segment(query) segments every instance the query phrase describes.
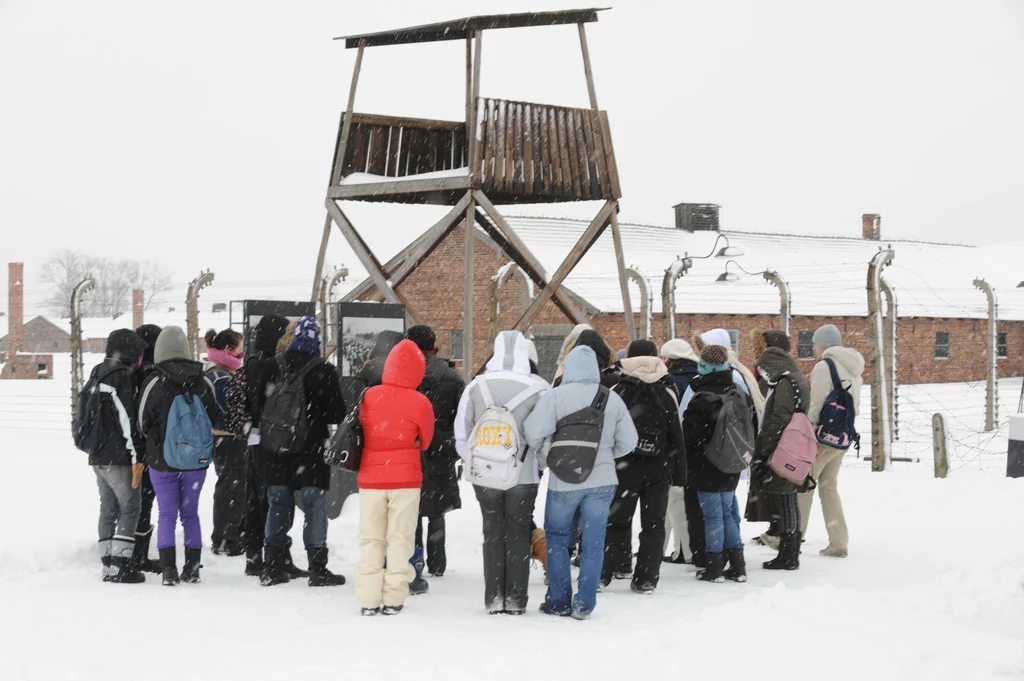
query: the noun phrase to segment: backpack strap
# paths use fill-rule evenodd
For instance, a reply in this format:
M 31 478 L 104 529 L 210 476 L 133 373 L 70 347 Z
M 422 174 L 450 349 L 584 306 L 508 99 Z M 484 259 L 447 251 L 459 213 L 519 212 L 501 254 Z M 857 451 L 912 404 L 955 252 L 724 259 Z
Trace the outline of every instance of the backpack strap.
M 315 368 L 324 363 L 323 358 L 314 358 L 301 369 L 295 375 L 298 380 L 302 380 Z M 282 380 L 289 375 L 290 371 L 286 360 L 282 354 L 277 354 L 275 358 L 281 373 Z
M 510 412 L 522 404 L 531 397 L 542 391 L 544 387 L 537 384 L 526 387 L 519 393 L 507 402 L 504 406 Z
M 840 390 L 849 390 L 842 387 L 842 383 L 837 371 L 834 361 L 830 358 L 825 358 L 824 361 L 828 364 L 833 385 L 833 389 Z
M 488 386 L 485 378 L 481 377 L 477 384 L 479 391 L 480 389 L 481 396 L 484 401 L 485 409 L 495 406 L 494 400 Z
M 604 412 L 609 396 L 609 390 L 603 386 L 599 385 L 597 393 L 594 398 L 591 406 L 599 411 Z

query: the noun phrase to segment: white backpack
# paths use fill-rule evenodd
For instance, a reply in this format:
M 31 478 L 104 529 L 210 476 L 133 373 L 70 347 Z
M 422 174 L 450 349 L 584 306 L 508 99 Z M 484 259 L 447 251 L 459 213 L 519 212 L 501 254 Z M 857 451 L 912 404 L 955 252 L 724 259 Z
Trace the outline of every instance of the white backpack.
M 481 378 L 477 384 L 486 407 L 469 436 L 467 444 L 468 459 L 465 474 L 466 480 L 475 485 L 505 491 L 515 487 L 519 482 L 522 460 L 526 446 L 512 411 L 530 398 L 544 389 L 542 385 L 524 386 L 523 390 L 503 405 L 496 405 L 485 380 Z

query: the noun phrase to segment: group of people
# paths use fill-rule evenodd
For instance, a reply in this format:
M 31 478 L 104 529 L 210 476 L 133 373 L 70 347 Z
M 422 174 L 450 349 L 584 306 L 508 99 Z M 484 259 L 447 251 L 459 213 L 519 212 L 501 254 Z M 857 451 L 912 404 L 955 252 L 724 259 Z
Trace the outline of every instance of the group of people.
M 202 544 L 198 504 L 209 464 L 217 469 L 211 542 L 214 553 L 246 556 L 245 571 L 267 587 L 306 577 L 310 586 L 342 586 L 346 578 L 327 569 L 327 497 L 332 469 L 325 460 L 334 423 L 356 422 L 363 436 L 358 469 L 360 558 L 355 569 L 355 591 L 364 616 L 401 613 L 407 596 L 428 591 L 424 573 L 441 578 L 447 569 L 445 515 L 460 508 L 459 478 L 472 483 L 482 513 L 484 605 L 491 614 L 521 615 L 526 612 L 531 558 L 543 562 L 548 592 L 539 609 L 545 614 L 587 619 L 596 607 L 598 592 L 616 579 L 627 579 L 636 594 L 654 593 L 663 561 L 691 564 L 701 582 L 747 581 L 736 492 L 743 470 L 751 471 L 745 519 L 771 524 L 756 540 L 779 551 L 764 570 L 796 570 L 815 488 L 820 490 L 830 542 L 823 555 L 845 558 L 849 541 L 836 482 L 843 455 L 857 435 L 837 441 L 820 437 L 812 468 L 801 482 L 772 460 L 801 417 L 820 433 L 822 414 L 832 420 L 836 393 L 849 394 L 849 412 L 858 409 L 864 357 L 843 345 L 839 328 L 827 324 L 813 334 L 816 362 L 807 381 L 790 353 L 790 339 L 780 331 L 757 333 L 758 358 L 753 372 L 738 360 L 726 330 L 714 329 L 689 342 L 636 340 L 618 354 L 590 325 L 577 325 L 563 343 L 552 385 L 539 376 L 536 347 L 519 331 L 500 332 L 484 372 L 466 384 L 452 362 L 438 355 L 434 332 L 426 326 L 379 334 L 371 357 L 351 378 L 321 357 L 321 330 L 316 318 L 267 315 L 255 327 L 251 356 L 244 355 L 244 337 L 231 329 L 206 334 L 207 363 L 193 362 L 184 332 L 176 327 L 114 331 L 108 339 L 106 358 L 92 373 L 80 397 L 74 432 L 76 444 L 90 455 L 100 493 L 99 539 L 104 582 L 144 582 L 143 572 L 159 573 L 164 585 L 200 582 Z M 292 562 L 290 534 L 296 504 L 303 510 L 307 571 Z M 158 502 L 157 561 L 149 559 L 153 497 Z M 179 574 L 174 537 L 179 516 L 184 530 L 184 564 Z M 534 520 L 536 496 L 546 475 L 547 495 L 541 527 Z M 633 553 L 633 521 L 639 506 L 641 530 L 637 552 Z M 574 596 L 571 565 L 580 567 Z

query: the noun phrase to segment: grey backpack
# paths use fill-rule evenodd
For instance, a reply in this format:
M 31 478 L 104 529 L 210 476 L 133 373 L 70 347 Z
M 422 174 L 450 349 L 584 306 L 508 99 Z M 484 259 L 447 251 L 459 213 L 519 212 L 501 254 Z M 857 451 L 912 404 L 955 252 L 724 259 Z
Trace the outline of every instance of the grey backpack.
M 731 386 L 724 394 L 702 393 L 702 398 L 713 404 L 720 404 L 712 438 L 705 448 L 705 456 L 720 471 L 727 474 L 738 474 L 748 467 L 753 456 L 756 435 L 751 416 L 751 410 L 744 396 L 735 386 Z
M 591 405 L 567 415 L 558 421 L 547 458 L 547 464 L 552 473 L 562 481 L 571 484 L 579 484 L 585 482 L 592 473 L 596 463 L 597 454 L 603 431 L 605 408 L 609 395 L 608 388 L 600 386 Z

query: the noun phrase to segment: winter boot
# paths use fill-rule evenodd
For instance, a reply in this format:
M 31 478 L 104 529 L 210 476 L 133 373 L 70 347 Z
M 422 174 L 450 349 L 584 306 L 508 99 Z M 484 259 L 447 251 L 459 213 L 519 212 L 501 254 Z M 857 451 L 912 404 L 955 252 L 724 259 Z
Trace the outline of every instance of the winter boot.
M 846 558 L 848 555 L 848 550 L 844 548 L 837 548 L 829 544 L 826 548 L 820 551 L 819 555 L 827 557 L 842 558 Z
M 415 567 L 416 576 L 409 586 L 409 591 L 410 595 L 421 595 L 429 592 L 429 583 L 423 578 L 422 574 L 425 566 L 424 561 L 424 553 L 422 548 L 417 548 L 409 562 Z
M 642 595 L 650 595 L 654 594 L 656 587 L 654 584 L 648 582 L 640 583 L 634 580 L 631 584 L 631 592 Z
M 291 555 L 290 548 L 285 548 L 283 551 L 283 569 L 291 579 L 305 578 L 309 577 L 310 573 L 297 567 L 294 563 Z
M 162 572 L 162 584 L 165 586 L 176 586 L 180 581 L 176 565 L 176 549 L 172 547 L 170 548 L 162 548 L 158 550 Z
M 402 605 L 393 606 L 389 606 L 385 605 L 381 610 L 381 614 L 385 616 L 393 616 L 397 615 L 401 613 L 403 609 Z
M 112 564 L 111 560 L 111 556 L 106 555 L 101 557 L 102 569 L 102 581 L 106 582 L 110 581 L 111 569 Z
M 200 583 L 200 568 L 203 566 L 200 564 L 202 548 L 185 548 L 185 560 L 181 575 L 181 580 L 186 583 L 196 584 Z
M 729 567 L 724 573 L 726 578 L 733 581 L 742 583 L 747 581 L 744 552 L 742 548 L 736 549 L 727 549 L 727 555 L 729 563 Z
M 246 562 L 245 573 L 247 576 L 260 577 L 264 570 L 264 562 L 262 548 L 258 549 L 248 549 L 246 553 Z
M 776 558 L 763 564 L 764 570 L 794 570 L 799 569 L 800 539 L 800 532 L 790 532 L 782 535 L 778 554 Z
M 381 608 L 361 608 L 361 615 L 364 617 L 373 617 L 377 616 L 381 614 Z
M 135 544 L 132 559 L 140 571 L 156 574 L 160 574 L 162 570 L 159 561 L 153 560 L 148 557 L 149 553 L 149 549 L 154 528 L 151 525 L 147 532 L 135 534 Z
M 260 579 L 261 586 L 272 586 L 282 584 L 289 582 L 291 578 L 285 567 L 285 554 L 287 550 L 282 548 L 266 546 L 265 551 L 265 560 L 264 569 Z
M 309 587 L 316 587 L 339 586 L 346 584 L 346 580 L 344 576 L 334 574 L 328 570 L 327 566 L 328 558 L 328 550 L 325 546 L 324 548 L 313 549 L 307 550 L 310 577 L 309 578 Z
M 145 581 L 145 576 L 137 570 L 130 558 L 124 557 L 113 557 L 111 560 L 110 576 L 108 581 L 112 583 L 141 583 Z
M 697 573 L 697 580 L 702 581 L 716 583 L 721 583 L 725 581 L 724 571 L 725 563 L 725 554 L 721 552 L 717 553 L 706 552 L 706 567 L 701 571 Z

